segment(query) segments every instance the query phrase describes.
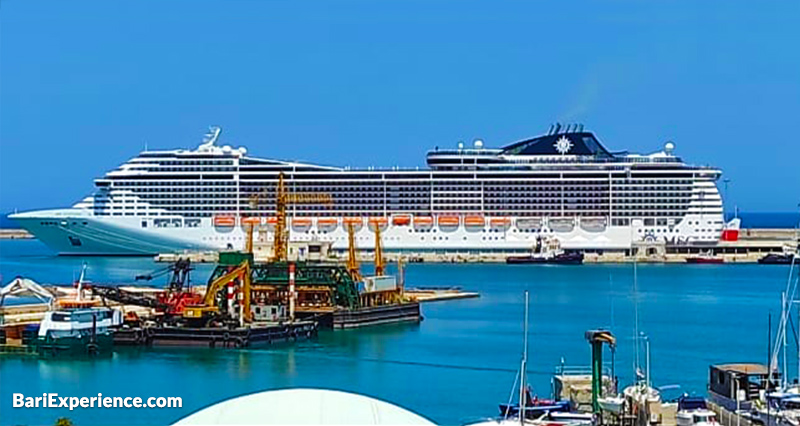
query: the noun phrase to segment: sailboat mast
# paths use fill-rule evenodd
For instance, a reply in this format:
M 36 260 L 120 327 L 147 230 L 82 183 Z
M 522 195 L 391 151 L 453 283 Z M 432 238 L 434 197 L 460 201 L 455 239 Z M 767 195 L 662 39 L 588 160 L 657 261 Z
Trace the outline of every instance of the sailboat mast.
M 520 423 L 522 426 L 524 424 L 526 411 L 526 405 L 527 399 L 525 398 L 526 380 L 527 355 L 528 353 L 528 329 L 529 307 L 529 294 L 527 290 L 525 292 L 524 328 L 523 345 L 523 352 L 520 373 L 519 417 Z
M 638 281 L 637 260 L 634 255 L 633 269 L 634 287 L 634 309 L 635 307 L 634 332 L 633 338 L 635 358 L 634 359 L 634 377 L 636 382 L 638 382 L 640 361 L 639 346 L 640 346 L 639 325 L 638 293 Z

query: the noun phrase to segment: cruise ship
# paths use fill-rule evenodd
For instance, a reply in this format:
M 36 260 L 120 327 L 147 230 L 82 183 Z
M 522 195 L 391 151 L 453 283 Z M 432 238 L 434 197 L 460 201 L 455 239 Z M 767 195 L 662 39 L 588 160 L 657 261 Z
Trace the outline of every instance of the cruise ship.
M 348 168 L 253 157 L 244 149 L 219 144 L 221 129 L 213 126 L 196 149 L 147 150 L 94 181 L 96 191 L 70 208 L 19 213 L 9 216 L 50 248 L 63 255 L 141 255 L 190 250 L 242 249 L 248 226 L 256 226 L 256 240 L 269 245 L 275 221 L 275 191 L 278 175 L 283 172 L 288 191 L 331 194 L 331 205 L 299 204 L 287 207 L 291 242 L 313 241 L 330 242 L 334 251 L 347 249 L 347 227 L 355 226 L 357 244 L 365 249 L 374 245 L 374 227 L 379 225 L 386 251 L 518 252 L 531 250 L 539 238 L 557 239 L 563 249 L 589 251 L 624 251 L 641 242 L 671 246 L 715 245 L 724 234 L 723 205 L 716 183 L 722 173 L 719 169 L 686 164 L 676 153 L 672 141 L 649 155 L 609 151 L 592 132 L 585 131 L 582 125 L 553 125 L 546 134 L 495 148 L 484 147 L 482 142 L 428 151 L 426 168 Z

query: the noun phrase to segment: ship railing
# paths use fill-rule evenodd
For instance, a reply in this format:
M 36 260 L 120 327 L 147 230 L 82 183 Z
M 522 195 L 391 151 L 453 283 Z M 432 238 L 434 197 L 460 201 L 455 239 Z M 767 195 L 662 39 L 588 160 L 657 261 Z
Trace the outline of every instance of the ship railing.
M 579 366 L 571 365 L 565 365 L 557 365 L 554 370 L 554 375 L 561 376 L 589 376 L 592 374 L 592 370 L 591 366 L 583 365 Z M 604 364 L 602 368 L 602 375 L 610 377 L 612 373 L 612 369 L 610 365 Z

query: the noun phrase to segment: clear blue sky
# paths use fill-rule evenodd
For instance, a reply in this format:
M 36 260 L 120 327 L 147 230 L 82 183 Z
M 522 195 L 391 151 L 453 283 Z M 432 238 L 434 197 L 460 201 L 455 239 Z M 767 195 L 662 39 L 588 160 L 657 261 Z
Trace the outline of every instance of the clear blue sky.
M 797 129 L 800 112 L 800 1 L 757 2 L 713 1 L 549 1 L 545 2 L 399 1 L 138 1 L 134 2 L 1 0 L 0 7 L 0 211 L 68 206 L 92 191 L 92 180 L 138 153 L 146 142 L 150 148 L 195 147 L 209 124 L 222 125 L 224 139 L 259 156 L 358 166 L 423 166 L 425 150 L 479 137 L 492 147 L 544 132 L 553 121 L 585 123 L 611 150 L 654 151 L 670 138 L 688 162 L 719 166 L 731 181 L 729 202 L 747 211 L 794 211 L 800 199 L 800 140 Z

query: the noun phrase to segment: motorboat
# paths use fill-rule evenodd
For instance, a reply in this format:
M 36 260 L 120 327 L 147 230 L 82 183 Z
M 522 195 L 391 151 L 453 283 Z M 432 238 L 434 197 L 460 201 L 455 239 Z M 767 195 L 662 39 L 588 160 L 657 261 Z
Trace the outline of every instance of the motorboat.
M 625 398 L 622 396 L 616 395 L 614 396 L 607 396 L 598 398 L 598 403 L 603 411 L 612 413 L 618 415 L 624 413 L 625 403 Z
M 686 258 L 686 262 L 690 264 L 720 264 L 724 263 L 724 259 L 721 257 L 715 256 L 710 252 L 705 253 L 695 256 L 691 256 Z
M 92 355 L 104 352 L 109 352 L 113 344 L 113 331 L 124 323 L 122 312 L 118 309 L 102 307 L 90 307 L 92 308 L 51 310 L 46 313 L 40 325 L 36 341 L 37 351 L 43 355 L 56 355 L 61 353 L 84 354 Z
M 766 255 L 758 260 L 758 264 L 772 264 L 783 265 L 800 264 L 800 256 L 794 253 L 787 252 L 782 254 L 775 253 L 771 253 Z
M 677 426 L 720 426 L 715 413 L 708 409 L 705 399 L 701 397 L 694 397 L 685 395 L 679 398 L 676 416 L 676 422 Z

